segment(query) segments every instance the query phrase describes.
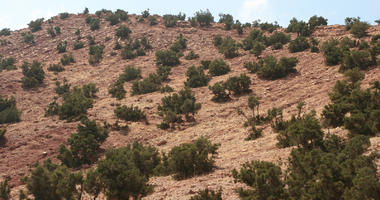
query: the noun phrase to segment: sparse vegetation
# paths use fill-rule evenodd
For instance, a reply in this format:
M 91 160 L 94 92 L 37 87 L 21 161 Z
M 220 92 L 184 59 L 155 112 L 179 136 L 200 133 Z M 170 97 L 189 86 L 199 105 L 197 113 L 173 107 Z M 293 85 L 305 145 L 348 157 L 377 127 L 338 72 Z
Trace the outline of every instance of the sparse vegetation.
M 0 30 L 0 36 L 9 36 L 11 34 L 11 30 L 8 28 L 4 28 Z
M 103 50 L 106 47 L 103 45 L 92 45 L 94 46 L 90 46 L 89 51 L 89 63 L 92 65 L 98 64 L 100 62 L 102 58 Z
M 207 27 L 212 25 L 210 24 L 214 22 L 214 18 L 208 9 L 204 11 L 202 10 L 196 12 L 194 17 L 196 21 L 200 26 L 201 27 Z
M 63 20 L 69 17 L 69 13 L 65 12 L 63 13 L 59 13 L 60 20 L 61 19 Z
M 300 37 L 298 37 L 294 40 L 291 41 L 289 45 L 289 49 L 291 53 L 300 52 L 301 52 L 309 48 L 310 46 L 308 41 L 306 37 L 298 36 Z
M 14 70 L 18 68 L 15 65 L 15 63 L 16 61 L 14 57 L 10 57 L 6 58 L 3 59 L 1 55 L 0 56 L 0 73 L 3 70 Z
M 360 38 L 366 36 L 367 36 L 367 32 L 366 32 L 370 25 L 369 24 L 369 23 L 361 21 L 360 18 L 361 17 L 354 18 L 348 17 L 345 19 L 346 29 L 346 30 L 351 31 L 349 32 L 355 36 L 355 37 Z
M 140 110 L 139 107 L 131 105 L 132 106 L 128 106 L 122 105 L 124 106 L 118 106 L 114 111 L 115 114 L 117 118 L 127 121 L 133 121 L 131 122 L 142 121 L 147 121 L 146 116 L 143 111 Z
M 203 190 L 198 192 L 198 194 L 190 198 L 190 200 L 222 200 L 222 192 L 221 188 L 218 192 L 213 191 L 215 190 L 211 190 L 207 188 Z
M 66 52 L 67 42 L 68 41 L 63 41 L 62 43 L 62 41 L 58 43 L 57 48 L 58 53 L 62 53 Z
M 230 67 L 229 66 L 224 60 L 220 59 L 214 59 L 209 65 L 209 73 L 213 76 L 218 76 L 226 74 L 230 71 Z
M 21 66 L 23 73 L 24 77 L 22 79 L 22 86 L 27 89 L 36 87 L 41 85 L 42 84 L 45 77 L 45 74 L 42 68 L 42 64 L 41 63 L 37 61 L 33 61 L 32 63 L 24 62 L 25 63 Z
M 38 19 L 37 19 L 33 21 L 34 20 L 30 21 L 30 23 L 28 25 L 31 30 L 31 32 L 35 32 L 40 30 L 43 28 L 41 27 L 44 20 L 44 18 L 40 18 Z
M 224 54 L 225 58 L 233 58 L 237 56 L 238 56 L 238 46 L 235 40 L 234 40 L 229 36 L 228 36 L 224 39 L 223 39 L 219 36 L 220 37 L 216 36 L 215 38 L 214 36 L 214 45 L 218 48 L 219 52 Z
M 30 43 L 34 44 L 34 34 L 33 36 L 32 32 L 28 31 L 29 32 L 22 32 L 21 34 L 23 38 L 23 41 L 26 43 Z
M 57 72 L 61 72 L 64 71 L 64 67 L 60 64 L 50 64 L 48 68 L 46 69 L 49 71 Z
M 235 76 L 228 78 L 226 82 L 224 84 L 224 88 L 225 86 L 226 90 L 230 91 L 230 93 L 234 93 L 234 95 L 239 95 L 243 94 L 248 93 L 251 91 L 249 88 L 251 81 L 249 77 L 245 74 L 241 74 L 240 76 Z
M 61 64 L 65 66 L 66 65 L 70 65 L 71 63 L 75 63 L 75 61 L 73 57 L 72 53 L 68 53 L 70 54 L 64 54 L 60 60 Z
M 188 68 L 187 73 L 186 71 L 187 80 L 184 85 L 192 88 L 207 86 L 208 83 L 210 79 L 210 77 L 205 74 L 204 73 L 203 69 L 199 67 L 191 66 L 193 67 Z
M 185 57 L 186 60 L 190 60 L 197 59 L 199 58 L 199 54 L 196 54 L 192 49 Z
M 171 50 L 159 50 L 155 52 L 156 58 L 156 64 L 158 65 L 175 66 L 180 64 L 180 62 L 178 56 L 176 52 Z
M 132 30 L 128 29 L 130 28 L 124 25 L 120 26 L 119 28 L 115 29 L 115 36 L 120 38 L 123 39 L 128 39 L 130 35 L 131 31 Z
M 4 98 L 0 96 L 0 124 L 11 123 L 19 122 L 21 113 L 17 108 L 16 101 L 14 97 L 13 96 L 8 99 L 9 98 Z M 5 134 L 5 131 L 2 133 Z
M 80 49 L 84 47 L 84 43 L 82 41 L 76 40 L 73 45 L 73 49 L 75 50 Z

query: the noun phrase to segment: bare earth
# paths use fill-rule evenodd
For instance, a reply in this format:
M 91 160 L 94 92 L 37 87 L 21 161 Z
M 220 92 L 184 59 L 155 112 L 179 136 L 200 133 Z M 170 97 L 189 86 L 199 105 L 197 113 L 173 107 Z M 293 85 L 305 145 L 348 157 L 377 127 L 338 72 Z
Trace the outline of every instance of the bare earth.
M 0 47 L 0 53 L 5 57 L 15 56 L 18 67 L 25 61 L 37 60 L 43 62 L 46 75 L 43 86 L 33 90 L 25 90 L 21 87 L 22 69 L 0 72 L 0 96 L 15 96 L 18 108 L 22 111 L 21 122 L 7 125 L 7 143 L 0 147 L 0 177 L 11 176 L 11 182 L 14 186 L 12 193 L 15 199 L 20 188 L 24 188 L 19 181 L 20 178 L 30 173 L 30 166 L 37 162 L 50 158 L 55 162 L 59 145 L 65 143 L 70 134 L 76 131 L 77 122 L 67 123 L 55 117 L 44 117 L 45 110 L 56 94 L 54 90 L 56 80 L 62 81 L 65 77 L 72 86 L 80 86 L 93 81 L 99 88 L 98 97 L 88 115 L 92 119 L 102 122 L 114 123 L 116 119 L 113 113 L 114 108 L 113 104 L 136 105 L 143 109 L 147 115 L 150 124 L 134 123 L 130 124 L 131 131 L 127 134 L 112 132 L 103 147 L 121 147 L 136 140 L 153 145 L 163 151 L 168 151 L 171 147 L 185 142 L 189 142 L 201 136 L 209 137 L 213 142 L 221 144 L 216 162 L 218 168 L 213 173 L 176 182 L 172 177 L 152 177 L 150 183 L 156 185 L 154 193 L 146 197 L 146 199 L 188 199 L 198 191 L 207 187 L 214 189 L 223 188 L 223 199 L 238 199 L 234 189 L 243 185 L 234 183 L 230 170 L 238 167 L 246 161 L 257 160 L 271 161 L 284 167 L 291 148 L 281 149 L 276 147 L 276 135 L 269 126 L 265 128 L 263 136 L 255 141 L 244 141 L 249 132 L 243 125 L 244 117 L 237 115 L 237 108 L 248 111 L 247 96 L 235 97 L 230 103 L 218 104 L 211 101 L 212 93 L 207 87 L 193 89 L 197 99 L 202 105 L 194 124 L 187 124 L 174 131 L 163 131 L 155 126 L 162 120 L 157 113 L 157 106 L 165 95 L 158 92 L 144 95 L 130 96 L 131 82 L 123 85 L 128 92 L 126 98 L 119 101 L 107 94 L 109 85 L 115 81 L 126 66 L 132 64 L 141 68 L 144 77 L 156 70 L 154 54 L 156 50 L 167 48 L 181 32 L 188 40 L 188 51 L 193 50 L 200 55 L 200 59 L 188 61 L 182 57 L 180 66 L 173 68 L 167 84 L 177 91 L 184 87 L 187 67 L 200 65 L 200 60 L 210 60 L 223 57 L 212 44 L 213 36 L 219 34 L 223 36 L 231 35 L 234 39 L 241 41 L 251 32 L 247 28 L 240 37 L 235 30 L 225 31 L 222 24 L 214 24 L 209 28 L 192 28 L 188 23 L 183 23 L 182 27 L 172 28 L 165 28 L 159 19 L 159 25 L 151 26 L 146 23 L 137 23 L 133 14 L 128 22 L 122 22 L 132 29 L 132 38 L 147 37 L 153 47 L 145 56 L 130 60 L 123 60 L 120 55 L 111 56 L 115 40 L 114 29 L 118 26 L 111 26 L 102 18 L 100 30 L 90 31 L 82 15 L 70 15 L 69 19 L 61 20 L 55 17 L 53 25 L 61 27 L 62 34 L 52 39 L 45 30 L 50 25 L 44 22 L 43 29 L 35 33 L 35 44 L 24 44 L 20 33 L 27 30 L 19 30 L 6 37 L 0 37 L 10 41 L 10 45 Z M 256 75 L 250 74 L 243 66 L 244 62 L 257 60 L 251 53 L 240 50 L 240 56 L 226 61 L 231 67 L 232 71 L 225 75 L 212 78 L 211 84 L 245 72 L 252 78 L 251 90 L 262 98 L 259 112 L 266 112 L 266 110 L 275 106 L 283 109 L 285 119 L 296 113 L 297 102 L 304 101 L 306 111 L 316 110 L 319 115 L 329 100 L 328 93 L 332 88 L 336 81 L 344 77 L 338 71 L 339 66 L 327 67 L 324 63 L 323 54 L 307 51 L 290 54 L 286 44 L 282 50 L 266 49 L 262 56 L 271 55 L 276 57 L 287 56 L 296 56 L 299 60 L 297 67 L 298 73 L 283 79 L 272 81 L 261 80 Z M 57 75 L 46 70 L 49 64 L 59 62 L 62 55 L 57 53 L 56 46 L 62 40 L 68 40 L 68 52 L 73 52 L 76 62 Z M 101 63 L 95 67 L 88 64 L 88 48 L 86 36 L 95 36 L 96 43 L 102 43 L 106 46 Z M 341 25 L 318 27 L 313 36 L 322 42 L 328 39 L 346 36 L 352 37 Z M 368 87 L 369 82 L 380 79 L 380 68 L 373 68 L 365 72 L 366 76 L 362 87 Z M 84 49 L 72 50 L 76 37 L 74 33 L 77 28 L 81 28 L 81 35 L 86 45 Z M 371 151 L 380 151 L 380 137 L 373 137 Z M 369 30 L 369 35 L 380 34 L 380 26 L 372 26 Z M 345 135 L 346 131 L 339 128 L 329 131 L 336 134 Z M 113 39 L 105 43 L 105 37 L 110 37 Z M 42 153 L 47 151 L 47 157 Z

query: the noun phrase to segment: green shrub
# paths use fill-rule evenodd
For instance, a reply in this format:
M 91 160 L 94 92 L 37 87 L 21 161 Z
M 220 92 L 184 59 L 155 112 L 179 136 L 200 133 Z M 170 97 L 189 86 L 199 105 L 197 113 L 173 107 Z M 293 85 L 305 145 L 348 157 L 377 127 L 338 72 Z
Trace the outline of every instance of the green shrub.
M 157 20 L 154 16 L 150 16 L 148 17 L 149 23 L 152 27 L 153 26 L 158 24 Z
M 158 65 L 157 68 L 156 72 L 159 77 L 160 77 L 161 81 L 166 81 L 168 80 L 168 76 L 170 75 L 171 68 L 170 66 Z
M 60 13 L 59 15 L 60 19 L 63 19 L 61 20 L 68 18 L 69 17 L 69 13 L 65 12 L 64 13 Z
M 145 50 L 152 49 L 152 47 L 149 41 L 146 37 L 142 37 L 144 38 L 140 38 L 142 39 L 140 40 L 142 45 L 143 45 Z
M 274 50 L 278 50 L 283 48 L 283 44 L 279 43 L 276 43 L 272 45 L 272 49 Z
M 89 63 L 92 65 L 97 64 L 101 61 L 103 52 L 103 49 L 106 47 L 103 45 L 92 45 L 94 46 L 90 46 L 89 51 Z
M 22 86 L 25 88 L 33 88 L 41 85 L 42 84 L 45 77 L 45 74 L 42 68 L 41 63 L 37 61 L 33 61 L 33 63 L 23 62 L 25 63 L 21 66 L 23 73 L 24 77 L 22 79 Z
M 119 23 L 119 16 L 115 13 L 111 13 L 111 14 L 107 16 L 106 20 L 109 21 L 111 26 L 113 26 Z
M 97 98 L 96 94 L 99 90 L 94 83 L 88 83 L 90 84 L 86 84 L 82 86 L 82 90 L 83 94 L 86 98 Z
M 162 80 L 160 76 L 156 74 L 149 74 L 149 77 L 146 78 L 141 81 L 137 81 L 133 82 L 132 87 L 132 95 L 137 95 L 151 93 L 159 90 L 160 89 L 160 85 Z
M 141 78 L 141 72 L 140 68 L 138 68 L 132 65 L 130 65 L 126 67 L 123 72 L 119 77 L 119 81 L 122 82 L 126 82 Z
M 282 173 L 281 168 L 277 166 L 272 163 L 264 161 L 253 161 L 244 163 L 239 171 L 235 169 L 232 172 L 235 182 L 241 182 L 245 184 L 251 188 L 249 189 L 238 188 L 237 192 L 241 199 L 287 199 L 285 188 L 285 184 L 283 184 L 281 177 Z
M 84 43 L 78 40 L 74 42 L 73 47 L 74 50 L 80 49 L 84 47 Z
M 10 191 L 11 193 L 11 187 L 8 183 L 8 182 L 10 179 L 10 177 L 6 177 L 4 181 L 0 182 L 0 198 L 3 200 L 10 200 L 11 198 Z
M 299 35 L 297 36 L 302 36 L 306 37 L 310 36 L 313 30 L 310 24 L 307 23 L 303 21 L 299 21 L 295 18 L 294 18 L 290 20 L 290 24 L 288 26 L 286 30 L 286 32 L 291 32 L 296 33 Z
M 224 87 L 229 91 L 234 93 L 236 95 L 240 95 L 245 93 L 249 93 L 251 91 L 249 88 L 251 81 L 249 77 L 245 74 L 241 74 L 240 76 L 235 76 L 228 78 L 226 82 Z
M 315 15 L 311 17 L 310 16 L 308 23 L 310 27 L 311 30 L 313 30 L 316 28 L 314 27 L 325 25 L 327 25 L 328 19 L 323 18 L 322 16 L 318 17 L 319 16 Z
M 48 68 L 46 69 L 49 71 L 57 72 L 61 72 L 64 71 L 64 67 L 60 64 L 59 63 L 57 64 L 50 64 Z
M 229 36 L 227 36 L 224 40 L 223 38 L 218 48 L 219 52 L 224 54 L 225 58 L 233 58 L 237 56 L 238 56 L 238 47 L 235 40 L 234 40 Z
M 235 24 L 233 26 L 234 29 L 236 29 L 238 34 L 241 35 L 243 34 L 243 27 L 240 22 L 239 20 L 236 20 Z
M 0 95 L 0 124 L 9 123 L 19 122 L 21 113 L 17 108 L 16 101 L 14 97 L 13 96 L 8 99 L 9 98 L 2 98 Z
M 352 27 L 355 22 L 360 22 L 360 17 L 354 18 L 356 17 L 348 17 L 346 18 L 345 19 L 345 23 L 346 27 L 345 27 L 348 32 Z
M 11 30 L 8 28 L 4 28 L 0 30 L 0 36 L 9 36 L 11 34 Z
M 100 18 L 103 14 L 105 15 L 110 14 L 113 12 L 111 10 L 103 9 L 105 8 L 102 9 L 95 12 L 95 15 Z
M 178 53 L 179 52 L 186 49 L 187 47 L 187 43 L 186 45 L 187 40 L 188 39 L 184 38 L 183 34 L 180 34 L 176 39 L 176 41 L 170 46 L 170 50 L 171 50 Z
M 33 36 L 32 32 L 28 31 L 29 32 L 22 32 L 21 34 L 23 38 L 23 41 L 26 43 L 32 43 L 33 45 L 34 41 L 34 34 Z
M 120 28 L 115 29 L 115 36 L 120 38 L 123 39 L 128 39 L 130 35 L 131 31 L 127 26 L 123 25 L 119 27 Z
M 165 27 L 175 27 L 177 23 L 178 19 L 179 20 L 177 16 L 176 15 L 166 14 L 167 15 L 163 15 L 163 20 Z
M 100 147 L 103 142 L 107 139 L 108 135 L 108 130 L 100 125 L 95 122 L 97 121 L 84 120 L 78 125 L 77 129 L 77 133 L 73 133 L 67 140 L 68 144 L 70 145 L 69 149 L 64 145 L 62 144 L 59 149 L 59 153 L 57 157 L 62 163 L 68 167 L 73 168 L 79 167 L 84 164 L 91 164 L 95 163 L 98 159 L 101 148 Z
M 90 24 L 93 19 L 93 17 L 91 16 L 87 16 L 85 19 L 86 24 Z
M 350 29 L 350 33 L 354 35 L 357 38 L 361 38 L 367 36 L 367 31 L 370 26 L 370 24 L 366 22 L 356 21 L 355 21 Z
M 95 37 L 93 36 L 87 36 L 88 44 L 91 45 L 95 45 L 96 41 L 95 43 Z
M 117 98 L 119 100 L 123 99 L 125 96 L 126 92 L 123 86 L 123 83 L 118 81 L 115 83 L 111 84 L 111 87 L 110 85 L 108 92 L 109 90 L 109 92 L 113 98 Z
M 178 57 L 175 51 L 169 50 L 159 50 L 155 52 L 157 66 L 158 65 L 175 66 L 180 64 L 179 58 Z
M 130 105 L 132 106 L 128 106 L 122 105 L 124 106 L 118 106 L 114 111 L 115 116 L 120 119 L 127 121 L 137 122 L 138 121 L 145 121 L 147 120 L 146 116 L 143 111 L 142 111 L 136 106 Z
M 26 184 L 26 188 L 28 189 L 28 193 L 32 195 L 36 199 L 44 200 L 55 199 L 75 199 L 80 198 L 81 194 L 78 188 L 82 183 L 82 173 L 71 173 L 67 167 L 54 164 L 49 159 L 44 161 L 43 166 L 37 163 L 29 176 L 25 178 Z
M 198 194 L 190 198 L 190 200 L 222 200 L 222 191 L 221 189 L 217 192 L 214 191 L 207 188 L 203 190 L 198 192 Z
M 70 89 L 71 85 L 67 83 L 67 80 L 65 79 L 63 80 L 63 84 L 61 87 L 61 83 L 58 81 L 56 81 L 56 85 L 55 92 L 60 96 L 61 96 L 70 92 Z
M 215 35 L 213 38 L 213 43 L 215 47 L 219 47 L 222 43 L 223 42 L 223 38 L 219 35 Z
M 291 41 L 289 45 L 289 50 L 291 53 L 300 52 L 301 52 L 309 48 L 310 46 L 306 37 L 299 36 L 301 37 L 298 37 L 294 40 Z
M 225 102 L 229 101 L 231 98 L 230 99 L 230 94 L 226 92 L 226 88 L 224 83 L 222 82 L 217 82 L 219 83 L 215 83 L 213 86 L 209 86 L 210 91 L 211 90 L 214 95 L 211 100 L 218 103 Z
M 192 50 L 188 53 L 189 54 L 185 56 L 185 59 L 188 60 L 198 59 L 199 58 L 199 54 L 197 54 Z
M 62 53 L 66 52 L 67 42 L 68 41 L 63 41 L 65 42 L 59 42 L 56 49 L 57 49 L 58 53 Z
M 215 167 L 215 159 L 217 154 L 217 150 L 220 145 L 218 144 L 212 144 L 211 141 L 202 137 L 191 143 L 186 143 L 176 146 L 172 148 L 168 155 L 168 161 L 169 167 L 171 171 L 176 179 L 183 179 L 191 177 L 197 175 L 205 174 L 211 172 Z
M 42 29 L 41 26 L 44 20 L 44 18 L 40 18 L 38 19 L 37 19 L 33 21 L 34 20 L 30 21 L 30 23 L 28 25 L 31 30 L 31 32 L 35 32 L 40 30 Z
M 214 18 L 208 9 L 204 11 L 202 10 L 196 12 L 194 17 L 201 27 L 207 27 L 212 25 L 210 24 L 214 22 Z
M 174 89 L 168 85 L 161 87 L 160 92 L 163 93 L 170 93 L 174 91 Z
M 185 88 L 176 93 L 169 96 L 164 97 L 161 99 L 162 103 L 158 107 L 159 115 L 163 117 L 163 121 L 160 126 L 170 127 L 174 128 L 174 124 L 182 122 L 182 115 L 184 115 L 187 121 L 194 120 L 194 116 L 198 111 L 201 107 L 201 103 L 196 103 L 196 99 L 190 88 L 185 87 Z
M 93 31 L 98 30 L 100 26 L 99 27 L 100 21 L 100 19 L 98 18 L 91 18 L 91 20 L 89 24 L 90 26 L 90 30 Z
M 279 62 L 278 62 L 276 58 L 272 56 L 266 56 L 266 57 L 253 65 L 256 67 L 255 65 L 258 65 L 258 70 L 257 72 L 259 77 L 261 78 L 274 80 L 275 79 L 286 77 L 288 74 L 296 72 L 295 66 L 297 65 L 298 61 L 298 59 L 294 57 L 286 58 L 288 57 L 282 57 Z
M 213 76 L 218 76 L 226 74 L 230 71 L 230 67 L 229 66 L 224 60 L 220 59 L 216 59 L 212 61 L 209 66 L 209 73 Z
M 322 46 L 322 50 L 324 54 L 325 58 L 325 64 L 329 66 L 336 65 L 342 62 L 343 56 L 343 50 L 338 46 L 339 42 L 337 40 L 333 39 L 330 40 L 325 42 L 324 42 Z
M 283 45 L 288 43 L 289 41 L 290 43 L 290 35 L 286 34 L 282 32 L 277 32 L 277 31 L 275 32 L 270 36 L 266 39 L 266 42 L 267 46 L 275 45 L 277 44 L 281 44 Z
M 250 34 L 242 41 L 244 50 L 249 50 L 253 49 L 254 45 L 257 43 L 264 43 L 266 39 L 266 36 L 264 36 L 263 32 L 259 30 L 255 29 L 250 32 Z
M 232 15 L 228 14 L 219 14 L 219 23 L 223 23 L 225 24 L 224 27 L 225 30 L 231 30 L 231 29 L 234 24 L 234 20 Z
M 260 56 L 263 50 L 265 50 L 265 48 L 266 48 L 264 43 L 260 42 L 256 42 L 252 44 L 254 45 L 253 46 L 251 50 L 250 49 L 250 53 L 254 54 L 256 57 Z
M 48 29 L 47 27 L 47 32 L 53 39 L 56 35 L 55 31 L 53 27 L 49 27 Z
M 357 67 L 363 70 L 367 69 L 372 63 L 371 61 L 370 54 L 368 51 L 362 50 L 354 50 L 344 53 L 343 60 L 341 65 L 339 69 L 340 72 L 343 72 L 347 70 L 356 68 Z
M 16 61 L 14 57 L 5 58 L 4 60 L 0 55 L 0 73 L 3 70 L 13 70 L 18 68 L 15 65 L 15 63 Z
M 118 17 L 120 21 L 124 21 L 128 20 L 129 16 L 128 17 L 128 12 L 125 11 L 121 9 L 117 9 L 115 12 L 115 13 Z
M 72 55 L 72 53 L 68 53 L 70 54 L 64 54 L 60 60 L 61 64 L 65 66 L 66 65 L 68 65 L 72 63 L 75 63 L 75 61 Z
M 211 60 L 201 60 L 201 67 L 204 69 L 209 69 L 209 66 L 211 62 Z
M 207 85 L 210 79 L 210 77 L 205 74 L 204 73 L 202 68 L 196 68 L 195 66 L 191 66 L 193 67 L 188 68 L 187 73 L 186 71 L 187 80 L 184 85 L 192 88 L 202 87 Z

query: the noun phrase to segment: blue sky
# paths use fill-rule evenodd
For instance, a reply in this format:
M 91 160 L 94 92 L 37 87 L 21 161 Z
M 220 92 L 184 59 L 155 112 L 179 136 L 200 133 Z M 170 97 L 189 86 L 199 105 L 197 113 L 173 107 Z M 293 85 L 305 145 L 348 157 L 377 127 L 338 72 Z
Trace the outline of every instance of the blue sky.
M 362 20 L 372 23 L 377 19 L 380 19 L 380 0 L 236 0 L 232 1 L 224 0 L 189 0 L 185 1 L 173 0 L 73 0 L 2 0 L 2 5 L 0 8 L 0 28 L 4 28 L 19 29 L 27 26 L 30 21 L 42 17 L 47 19 L 61 12 L 66 12 L 75 13 L 82 12 L 85 7 L 88 7 L 92 13 L 103 8 L 113 10 L 120 8 L 131 13 L 140 13 L 149 7 L 151 14 L 176 14 L 179 12 L 183 12 L 192 17 L 196 11 L 203 9 L 209 9 L 217 20 L 218 13 L 228 13 L 243 22 L 251 22 L 257 19 L 270 22 L 277 21 L 281 25 L 286 27 L 292 17 L 299 19 L 308 20 L 309 17 L 316 14 L 324 17 L 328 19 L 329 24 L 343 24 L 346 17 L 353 17 L 360 16 Z

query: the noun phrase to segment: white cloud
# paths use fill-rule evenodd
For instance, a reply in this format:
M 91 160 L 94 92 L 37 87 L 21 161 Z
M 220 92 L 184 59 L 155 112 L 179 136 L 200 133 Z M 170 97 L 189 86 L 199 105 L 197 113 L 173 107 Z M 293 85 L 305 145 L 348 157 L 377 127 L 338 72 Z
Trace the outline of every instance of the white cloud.
M 244 0 L 242 7 L 239 14 L 239 19 L 243 22 L 251 22 L 254 20 L 260 19 L 262 21 L 274 21 L 274 19 L 271 8 L 269 4 L 269 0 Z

